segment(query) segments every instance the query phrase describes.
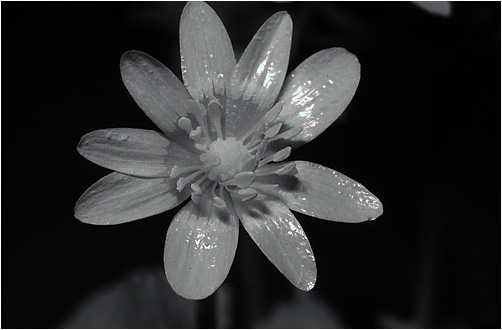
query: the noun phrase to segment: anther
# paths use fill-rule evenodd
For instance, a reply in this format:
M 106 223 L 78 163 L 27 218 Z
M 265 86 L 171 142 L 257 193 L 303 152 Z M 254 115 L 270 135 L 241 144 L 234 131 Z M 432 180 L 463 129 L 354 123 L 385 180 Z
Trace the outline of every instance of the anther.
M 297 174 L 296 168 L 296 164 L 293 162 L 289 162 L 291 163 L 283 164 L 284 163 L 278 164 L 268 164 L 261 166 L 255 170 L 255 176 L 275 175 Z
M 203 169 L 199 169 L 199 170 L 193 173 L 186 177 L 179 178 L 177 182 L 177 189 L 180 193 L 184 188 L 185 186 L 199 175 L 203 173 L 204 171 Z
M 254 180 L 255 179 L 255 175 L 254 172 L 248 171 L 244 172 L 242 172 L 238 174 L 234 177 L 235 183 L 239 188 L 245 188 L 249 186 Z
M 202 192 L 201 187 L 196 183 L 192 183 L 191 186 L 191 188 L 193 192 L 194 193 L 198 195 L 200 195 Z
M 216 130 L 217 134 L 219 138 L 223 139 L 223 136 L 221 122 L 221 118 L 223 111 L 222 107 L 219 101 L 215 99 L 209 102 L 208 107 L 208 114 Z
M 251 187 L 257 189 L 258 189 L 263 192 L 268 192 L 276 190 L 278 187 L 279 189 L 279 184 L 267 184 L 255 182 Z
M 275 136 L 270 139 L 269 142 L 281 139 L 290 139 L 298 135 L 303 129 L 303 127 L 294 127 Z
M 240 141 L 244 141 L 260 128 L 267 123 L 270 123 L 274 121 L 282 110 L 283 105 L 282 103 L 278 103 L 261 118 L 257 123 L 240 138 Z
M 226 208 L 226 202 L 221 198 L 217 196 L 214 196 L 213 199 L 213 203 L 217 208 L 222 209 Z
M 259 166 L 267 164 L 273 161 L 273 162 L 277 162 L 281 161 L 285 159 L 290 156 L 291 151 L 291 147 L 285 147 L 277 152 L 263 159 L 259 162 Z
M 201 196 L 202 195 L 198 194 L 192 193 L 191 196 L 192 201 L 196 204 L 198 204 L 200 200 Z
M 241 196 L 241 201 L 246 201 L 251 200 L 257 197 L 258 194 L 256 190 L 250 188 L 246 188 L 238 191 L 237 194 Z
M 207 111 L 206 110 L 201 104 L 192 100 L 188 100 L 187 103 L 189 108 L 189 112 L 195 117 L 199 124 L 205 137 L 205 139 L 209 139 L 210 137 L 207 125 L 206 118 Z
M 268 139 L 277 135 L 280 130 L 282 126 L 282 123 L 278 123 L 267 129 L 264 133 L 264 138 L 267 139 Z
M 178 121 L 178 127 L 179 127 L 184 130 L 187 134 L 190 134 L 192 130 L 192 124 L 190 119 L 185 117 L 181 117 Z
M 174 165 L 170 173 L 170 179 L 175 178 L 182 174 L 194 171 L 199 170 L 203 167 L 201 166 L 192 166 L 180 167 L 176 165 Z
M 286 165 L 279 168 L 276 173 L 278 175 L 284 175 L 289 174 L 293 175 L 298 173 L 297 169 L 296 168 L 296 164 L 293 162 L 287 164 Z

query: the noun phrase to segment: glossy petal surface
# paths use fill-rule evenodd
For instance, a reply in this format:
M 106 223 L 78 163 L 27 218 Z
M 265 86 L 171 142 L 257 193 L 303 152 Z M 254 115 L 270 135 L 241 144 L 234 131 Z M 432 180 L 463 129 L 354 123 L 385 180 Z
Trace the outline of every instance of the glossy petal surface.
M 99 180 L 88 189 L 84 193 L 77 202 L 75 208 L 75 217 L 83 222 L 96 225 L 109 225 L 118 224 L 140 219 L 166 211 L 178 205 L 187 198 L 189 193 L 185 190 L 180 193 L 176 190 L 176 181 L 163 178 L 143 179 L 114 172 Z
M 180 43 L 182 72 L 184 82 L 193 99 L 207 105 L 207 100 L 215 97 L 219 99 L 221 103 L 225 102 L 223 97 L 226 86 L 235 67 L 236 63 L 234 54 L 231 43 L 226 30 L 223 24 L 213 9 L 203 2 L 189 2 L 185 7 L 181 16 L 180 29 Z
M 143 177 L 165 177 L 169 176 L 171 170 L 174 165 L 183 166 L 193 166 L 199 164 L 199 158 L 194 154 L 181 147 L 175 143 L 171 142 L 162 134 L 154 131 L 148 130 L 125 128 L 115 128 L 113 129 L 104 129 L 94 131 L 83 136 L 77 147 L 78 152 L 87 159 L 99 165 L 112 170 L 126 174 Z
M 217 209 L 211 201 L 211 192 L 208 188 L 197 205 L 192 200 L 176 215 L 169 227 L 166 239 L 164 258 L 164 263 L 167 279 L 176 293 L 188 299 L 203 299 L 211 294 L 224 282 L 234 258 L 238 239 L 238 219 L 234 211 Z
M 290 209 L 321 219 L 344 222 L 354 223 L 377 219 L 383 212 L 383 204 L 375 196 L 359 183 L 338 172 L 318 164 L 302 161 L 295 161 L 297 171 L 297 175 L 271 176 L 261 180 L 265 182 L 279 184 L 279 188 L 272 193 L 280 197 Z
M 235 202 L 236 210 L 243 225 L 251 237 L 261 250 L 267 257 L 291 283 L 301 290 L 308 291 L 314 287 L 316 280 L 317 272 L 314 255 L 309 242 L 300 224 L 285 204 L 277 200 L 261 200 L 263 201 Z
M 290 16 L 285 12 L 279 12 L 270 17 L 259 29 L 244 52 L 237 65 L 231 79 L 230 97 L 227 104 L 225 131 L 228 136 L 240 137 L 262 117 L 273 105 L 279 93 L 286 74 L 289 60 L 292 32 L 292 22 Z
M 120 66 L 123 81 L 126 87 L 138 105 L 145 113 L 170 139 L 187 148 L 193 148 L 193 144 L 189 139 L 186 133 L 177 126 L 180 116 L 186 116 L 187 106 L 187 100 L 192 99 L 185 87 L 173 73 L 161 63 L 152 57 L 144 53 L 136 51 L 128 51 L 122 55 Z
M 354 55 L 342 48 L 333 48 L 323 50 L 313 55 L 303 62 L 287 77 L 277 103 L 284 103 L 283 108 L 276 121 L 281 122 L 287 127 L 302 127 L 300 134 L 291 139 L 289 144 L 296 146 L 307 142 L 315 138 L 334 122 L 346 108 L 354 95 L 360 79 L 360 64 Z

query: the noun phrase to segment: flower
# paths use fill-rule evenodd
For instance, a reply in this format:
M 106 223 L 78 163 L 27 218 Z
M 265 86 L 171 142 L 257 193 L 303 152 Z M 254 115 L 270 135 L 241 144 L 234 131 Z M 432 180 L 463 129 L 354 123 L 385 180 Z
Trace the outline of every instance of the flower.
M 204 2 L 191 2 L 186 5 L 181 16 L 180 29 L 181 64 L 184 84 L 168 69 L 149 55 L 136 51 L 128 51 L 122 56 L 120 68 L 124 84 L 138 105 L 162 132 L 128 128 L 98 130 L 83 136 L 77 148 L 82 156 L 97 164 L 114 171 L 91 186 L 76 203 L 74 216 L 85 223 L 104 225 L 124 223 L 164 212 L 177 206 L 189 197 L 190 201 L 176 214 L 168 229 L 164 257 L 165 270 L 168 281 L 176 293 L 188 299 L 202 299 L 212 294 L 226 278 L 234 258 L 238 239 L 239 221 L 261 250 L 292 284 L 306 292 L 313 288 L 317 273 L 314 256 L 308 239 L 291 210 L 322 219 L 347 222 L 359 222 L 376 218 L 383 213 L 382 203 L 363 186 L 340 173 L 320 165 L 303 161 L 282 162 L 290 155 L 291 150 L 315 138 L 336 120 L 352 99 L 359 81 L 361 67 L 356 57 L 343 48 L 325 49 L 311 56 L 286 77 L 292 34 L 292 20 L 286 12 L 275 13 L 261 26 L 237 63 L 227 32 L 215 12 Z

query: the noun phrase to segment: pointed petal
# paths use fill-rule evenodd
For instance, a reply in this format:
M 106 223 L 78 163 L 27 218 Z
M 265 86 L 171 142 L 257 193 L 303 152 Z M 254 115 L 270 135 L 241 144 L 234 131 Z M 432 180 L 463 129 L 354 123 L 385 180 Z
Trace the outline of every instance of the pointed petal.
M 270 17 L 260 28 L 253 38 L 240 59 L 232 75 L 230 93 L 227 105 L 225 131 L 227 135 L 239 137 L 255 124 L 273 105 L 281 89 L 288 67 L 292 33 L 292 22 L 290 16 L 285 12 L 279 12 Z
M 354 223 L 377 219 L 383 212 L 383 206 L 379 199 L 359 183 L 340 173 L 318 164 L 302 161 L 295 161 L 297 171 L 296 175 L 273 176 L 262 178 L 263 182 L 280 184 L 278 189 L 274 191 L 286 204 L 292 210 L 318 218 L 326 220 Z
M 194 100 L 204 104 L 214 97 L 218 98 L 221 104 L 224 104 L 223 96 L 229 80 L 236 63 L 232 45 L 224 25 L 211 7 L 203 2 L 189 2 L 185 7 L 181 16 L 180 27 L 180 40 L 181 64 L 184 83 Z
M 185 200 L 189 196 L 189 191 L 185 190 L 180 193 L 176 190 L 176 181 L 163 178 L 143 179 L 114 172 L 99 180 L 88 189 L 84 193 L 77 202 L 75 208 L 75 217 L 81 221 L 86 223 L 98 225 L 111 225 L 123 223 L 144 218 L 161 213 L 175 207 Z
M 123 81 L 126 87 L 138 105 L 145 113 L 170 139 L 187 148 L 193 148 L 193 144 L 186 133 L 181 129 L 177 125 L 180 116 L 186 116 L 188 107 L 187 102 L 191 97 L 185 87 L 173 73 L 161 63 L 152 57 L 144 53 L 136 51 L 128 51 L 122 55 L 120 66 Z
M 212 202 L 211 189 L 207 189 L 196 205 L 192 200 L 176 215 L 169 227 L 166 239 L 164 258 L 164 265 L 167 278 L 173 289 L 176 293 L 188 299 L 203 299 L 212 294 L 223 282 L 227 276 L 234 258 L 238 239 L 238 219 L 233 209 L 228 211 L 216 208 Z
M 267 200 L 246 202 L 234 201 L 237 213 L 244 227 L 248 233 L 261 250 L 267 257 L 291 283 L 301 290 L 309 291 L 314 287 L 316 280 L 317 272 L 314 255 L 309 242 L 301 226 L 297 220 L 287 207 L 281 202 L 277 200 Z
M 123 128 L 115 128 L 113 129 L 104 129 L 94 131 L 83 136 L 77 147 L 78 152 L 87 159 L 99 165 L 112 170 L 126 174 L 142 177 L 168 177 L 173 166 L 194 166 L 200 163 L 199 157 L 167 139 L 163 134 L 154 131 L 137 129 Z
M 302 63 L 287 77 L 277 103 L 284 103 L 283 109 L 275 121 L 281 122 L 287 127 L 302 127 L 303 130 L 289 141 L 289 145 L 298 146 L 315 138 L 334 122 L 346 108 L 354 95 L 360 79 L 360 65 L 356 56 L 342 48 L 332 48 L 323 50 L 313 55 Z

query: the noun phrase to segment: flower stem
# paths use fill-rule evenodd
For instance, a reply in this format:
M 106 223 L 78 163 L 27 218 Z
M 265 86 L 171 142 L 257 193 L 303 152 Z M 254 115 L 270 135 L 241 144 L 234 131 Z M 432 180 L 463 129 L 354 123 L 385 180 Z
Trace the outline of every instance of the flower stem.
M 198 302 L 197 305 L 197 315 L 196 313 L 197 319 L 196 324 L 198 329 L 213 329 L 217 327 L 217 320 L 216 305 L 218 297 L 218 290 L 214 294 L 205 299 Z

